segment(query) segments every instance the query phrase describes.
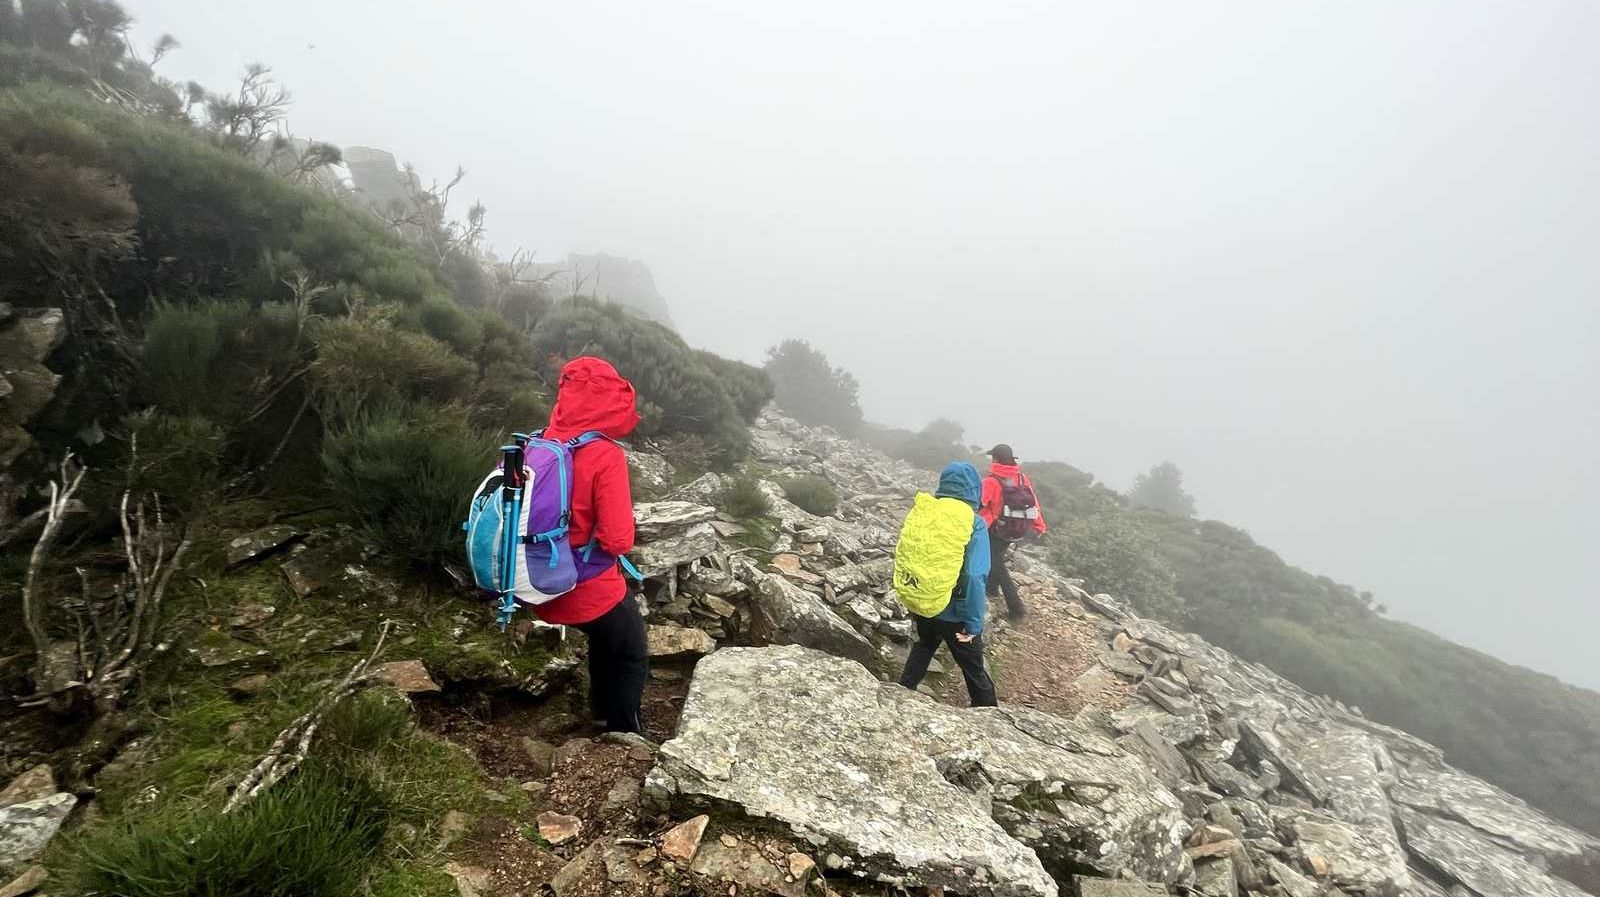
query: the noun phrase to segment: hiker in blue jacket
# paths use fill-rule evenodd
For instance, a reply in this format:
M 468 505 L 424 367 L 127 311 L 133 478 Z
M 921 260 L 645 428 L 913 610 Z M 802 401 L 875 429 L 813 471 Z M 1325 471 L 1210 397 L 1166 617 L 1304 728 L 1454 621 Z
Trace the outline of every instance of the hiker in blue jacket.
M 934 618 L 912 615 L 917 631 L 917 640 L 910 652 L 899 684 L 914 690 L 925 676 L 934 654 L 941 643 L 947 645 L 963 674 L 972 706 L 997 706 L 994 684 L 985 668 L 982 637 L 987 611 L 986 582 L 991 562 L 987 526 L 982 517 L 975 514 L 972 534 L 966 546 L 962 568 L 949 605 Z M 953 462 L 943 469 L 935 496 L 961 499 L 978 511 L 981 503 L 982 483 L 978 470 L 969 462 Z

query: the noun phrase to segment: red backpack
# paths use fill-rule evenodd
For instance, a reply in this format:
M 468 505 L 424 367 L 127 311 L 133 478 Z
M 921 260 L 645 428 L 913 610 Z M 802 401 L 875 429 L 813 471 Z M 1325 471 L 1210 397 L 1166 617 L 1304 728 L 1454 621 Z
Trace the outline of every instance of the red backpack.
M 989 529 L 991 537 L 1010 542 L 1020 541 L 1034 531 L 1035 522 L 1039 516 L 1038 499 L 1026 475 L 1019 473 L 1015 481 L 1008 481 L 995 474 L 990 475 L 1002 486 L 1001 507 Z

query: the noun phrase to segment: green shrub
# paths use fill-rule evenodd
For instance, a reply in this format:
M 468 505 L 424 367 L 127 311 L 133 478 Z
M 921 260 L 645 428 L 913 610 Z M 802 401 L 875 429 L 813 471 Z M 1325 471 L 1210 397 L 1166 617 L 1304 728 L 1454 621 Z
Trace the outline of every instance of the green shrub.
M 154 816 L 132 813 L 91 831 L 72 853 L 68 875 L 76 892 L 133 897 L 170 897 L 184 894 L 199 897 L 286 897 L 293 894 L 341 897 L 358 893 L 379 852 L 391 813 L 384 795 L 367 778 L 312 759 L 296 774 L 231 815 L 179 806 Z
M 768 350 L 765 370 L 774 386 L 777 405 L 798 421 L 810 425 L 828 426 L 844 434 L 854 434 L 862 425 L 862 411 L 859 404 L 859 383 L 852 374 L 842 368 L 833 367 L 827 357 L 804 340 L 790 339 Z
M 805 475 L 784 480 L 780 485 L 787 499 L 807 512 L 820 516 L 831 516 L 837 511 L 839 499 L 837 491 L 828 480 L 820 476 Z
M 752 476 L 740 476 L 732 481 L 718 496 L 715 503 L 720 509 L 737 518 L 748 519 L 765 516 L 770 510 L 771 502 L 768 496 L 761 488 L 759 480 Z
M 1052 531 L 1049 553 L 1052 563 L 1065 575 L 1083 578 L 1091 591 L 1102 591 L 1127 600 L 1142 614 L 1182 623 L 1183 603 L 1176 591 L 1177 578 L 1161 554 L 1158 540 L 1135 516 L 1124 513 L 1109 513 L 1070 522 Z
M 494 436 L 471 428 L 459 412 L 394 406 L 358 415 L 351 423 L 326 435 L 322 455 L 330 486 L 339 503 L 357 517 L 387 552 L 423 565 L 435 565 L 463 551 L 460 523 L 464 520 L 468 495 L 493 462 Z
M 637 389 L 640 401 L 642 437 L 689 433 L 705 436 L 718 448 L 722 464 L 742 458 L 748 450 L 749 434 L 730 386 L 730 378 L 708 366 L 702 355 L 691 349 L 669 328 L 631 313 L 619 306 L 582 299 L 561 301 L 541 319 L 531 335 L 536 356 L 558 364 L 579 355 L 597 355 L 610 361 Z M 746 407 L 752 401 L 739 387 Z
M 137 450 L 131 470 L 131 489 L 137 493 L 155 493 L 167 507 L 185 511 L 196 508 L 209 500 L 220 486 L 223 456 L 227 440 L 224 431 L 213 422 L 197 414 L 169 415 L 151 409 L 128 418 L 127 425 L 128 433 L 136 440 Z
M 359 692 L 342 701 L 327 712 L 318 731 L 320 754 L 336 758 L 351 758 L 375 753 L 399 741 L 411 727 L 413 710 L 407 698 L 391 689 L 373 689 Z
M 325 322 L 315 330 L 317 356 L 311 373 L 323 410 L 324 423 L 332 427 L 355 418 L 370 409 L 427 402 L 444 404 L 464 397 L 472 385 L 475 373 L 470 362 L 453 352 L 449 346 L 430 336 L 399 329 L 383 321 L 345 319 Z
M 753 421 L 767 404 L 773 400 L 775 392 L 772 380 L 763 369 L 740 361 L 724 358 L 706 350 L 696 350 L 696 357 L 720 378 L 733 400 L 740 417 L 747 422 Z
M 905 461 L 913 466 L 928 470 L 938 470 L 952 461 L 968 459 L 968 451 L 962 444 L 964 429 L 960 424 L 945 418 L 938 418 L 917 432 L 896 428 L 887 428 L 869 424 L 863 427 L 861 435 L 864 440 L 889 456 Z

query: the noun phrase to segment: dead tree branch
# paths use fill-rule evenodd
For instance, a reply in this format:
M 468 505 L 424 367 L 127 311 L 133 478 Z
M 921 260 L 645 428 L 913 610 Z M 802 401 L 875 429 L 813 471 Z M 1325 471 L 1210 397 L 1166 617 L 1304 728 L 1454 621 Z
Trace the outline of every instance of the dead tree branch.
M 370 654 L 356 663 L 338 684 L 323 693 L 310 710 L 298 717 L 280 732 L 264 755 L 234 789 L 223 810 L 224 814 L 231 813 L 253 800 L 292 772 L 306 759 L 315 735 L 327 712 L 370 681 L 370 667 L 381 653 L 393 622 L 386 619 L 382 624 L 376 644 Z
M 25 625 L 34 644 L 36 656 L 43 658 L 48 652 L 49 640 L 44 621 L 44 601 L 39 589 L 39 577 L 66 515 L 70 511 L 75 494 L 81 485 L 87 468 L 80 466 L 72 470 L 72 455 L 69 450 L 61 461 L 59 479 L 51 481 L 43 528 L 32 550 L 22 590 L 23 613 Z

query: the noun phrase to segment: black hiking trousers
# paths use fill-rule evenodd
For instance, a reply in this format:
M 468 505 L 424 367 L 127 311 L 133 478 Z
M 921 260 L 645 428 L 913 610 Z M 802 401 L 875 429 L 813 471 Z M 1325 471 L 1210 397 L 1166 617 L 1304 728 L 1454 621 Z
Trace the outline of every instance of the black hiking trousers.
M 984 666 L 984 652 L 981 634 L 966 642 L 959 641 L 956 636 L 965 629 L 962 623 L 912 615 L 917 631 L 917 640 L 911 649 L 900 682 L 902 686 L 915 690 L 927 673 L 930 662 L 941 643 L 948 646 L 964 677 L 971 706 L 997 706 L 995 687 Z
M 641 711 L 642 696 L 648 674 L 648 651 L 645 625 L 634 596 L 630 594 L 611 610 L 593 621 L 575 626 L 588 636 L 588 668 L 590 679 L 590 704 L 594 720 L 602 721 L 605 731 L 644 733 Z
M 986 589 L 987 595 L 991 597 L 1003 592 L 1010 616 L 1014 618 L 1026 615 L 1026 608 L 1019 595 L 1018 589 L 1006 566 L 1007 554 L 1014 543 L 991 536 L 991 567 Z

